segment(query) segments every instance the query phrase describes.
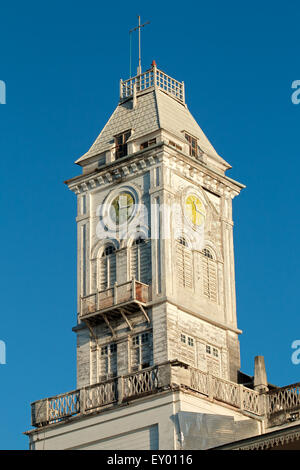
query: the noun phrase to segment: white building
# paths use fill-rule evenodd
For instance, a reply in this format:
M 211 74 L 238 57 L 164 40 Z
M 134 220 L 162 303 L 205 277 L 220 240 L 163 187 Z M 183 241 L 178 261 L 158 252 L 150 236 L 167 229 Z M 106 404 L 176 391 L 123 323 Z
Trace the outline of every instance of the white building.
M 280 419 L 286 423 L 289 413 L 299 406 L 298 393 L 292 389 L 288 392 L 294 399 L 294 408 L 287 404 L 285 391 L 281 396 L 277 389 L 269 390 L 262 357 L 257 357 L 254 379 L 240 372 L 239 330 L 237 326 L 235 291 L 232 201 L 244 186 L 225 175 L 230 166 L 215 150 L 191 115 L 185 102 L 184 85 L 161 72 L 154 62 L 149 70 L 120 84 L 120 102 L 94 144 L 76 163 L 82 167 L 82 174 L 65 182 L 78 198 L 78 322 L 73 329 L 77 336 L 77 390 L 32 403 L 32 423 L 36 428 L 28 432 L 31 449 L 205 449 L 273 431 L 275 425 L 282 425 L 275 411 L 281 409 Z

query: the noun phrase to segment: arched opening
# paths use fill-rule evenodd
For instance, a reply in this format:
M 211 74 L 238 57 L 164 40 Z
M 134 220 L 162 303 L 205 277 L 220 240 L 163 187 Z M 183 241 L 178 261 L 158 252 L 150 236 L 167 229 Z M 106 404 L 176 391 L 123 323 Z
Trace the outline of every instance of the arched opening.
M 177 282 L 179 286 L 184 287 L 192 288 L 193 273 L 192 252 L 188 246 L 187 240 L 183 237 L 179 237 L 176 241 L 176 272 Z
M 99 260 L 98 283 L 98 287 L 100 291 L 102 291 L 114 286 L 116 279 L 116 258 L 115 247 L 110 244 L 105 247 L 102 252 Z
M 130 249 L 130 275 L 132 279 L 135 279 L 143 283 L 148 284 L 150 283 L 151 279 L 151 242 L 142 237 L 139 237 L 134 240 Z
M 213 302 L 217 302 L 218 298 L 217 291 L 218 286 L 217 277 L 217 270 L 216 261 L 212 252 L 209 248 L 204 248 L 202 252 L 203 256 L 202 257 L 202 281 L 203 295 Z

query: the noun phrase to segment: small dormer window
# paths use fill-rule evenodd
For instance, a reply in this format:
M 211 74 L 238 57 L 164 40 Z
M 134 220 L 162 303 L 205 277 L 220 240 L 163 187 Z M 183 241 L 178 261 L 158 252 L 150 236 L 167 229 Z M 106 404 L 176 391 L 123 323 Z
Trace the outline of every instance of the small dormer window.
M 195 157 L 197 156 L 197 139 L 186 133 L 185 134 L 185 138 L 188 143 L 189 147 L 189 155 Z
M 128 154 L 127 142 L 131 135 L 131 131 L 130 130 L 115 136 L 116 157 L 116 159 L 122 158 Z

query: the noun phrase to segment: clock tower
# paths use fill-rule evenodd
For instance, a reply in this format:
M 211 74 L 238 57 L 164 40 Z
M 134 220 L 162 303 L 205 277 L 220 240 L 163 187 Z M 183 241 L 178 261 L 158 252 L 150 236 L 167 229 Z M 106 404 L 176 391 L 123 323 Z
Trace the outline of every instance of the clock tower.
M 172 449 L 193 448 L 190 429 L 202 423 L 197 434 L 197 448 L 205 448 L 209 439 L 222 444 L 239 429 L 242 435 L 259 431 L 260 398 L 256 391 L 241 385 L 239 339 L 236 311 L 233 237 L 232 201 L 244 186 L 225 175 L 230 166 L 215 150 L 191 114 L 185 101 L 184 83 L 177 81 L 158 69 L 154 61 L 149 70 L 120 83 L 120 100 L 111 117 L 89 150 L 75 162 L 83 169 L 80 175 L 67 181 L 68 188 L 76 194 L 78 203 L 77 225 L 78 241 L 78 298 L 77 323 L 73 329 L 77 337 L 77 386 L 75 391 L 33 403 L 33 424 L 55 430 L 45 440 L 47 448 L 115 449 Z M 32 446 L 38 449 L 38 442 L 32 433 Z

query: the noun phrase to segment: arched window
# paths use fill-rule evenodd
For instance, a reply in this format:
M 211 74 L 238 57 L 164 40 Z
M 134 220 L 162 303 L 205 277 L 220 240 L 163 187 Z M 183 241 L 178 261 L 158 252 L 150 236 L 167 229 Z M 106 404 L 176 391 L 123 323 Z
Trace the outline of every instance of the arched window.
M 100 292 L 114 286 L 116 280 L 116 258 L 115 247 L 112 245 L 107 245 L 104 249 L 101 255 L 99 262 L 99 282 L 98 284 Z
M 192 253 L 188 246 L 186 239 L 183 237 L 181 237 L 176 240 L 176 271 L 177 283 L 182 287 L 187 287 L 192 288 L 193 271 L 192 260 Z
M 130 254 L 130 269 L 131 277 L 137 280 L 146 284 L 150 283 L 152 273 L 151 266 L 151 241 L 147 240 L 142 237 L 137 237 L 139 238 L 135 239 L 131 247 Z
M 204 248 L 202 252 L 203 256 L 202 257 L 202 279 L 203 295 L 212 301 L 217 302 L 218 298 L 217 293 L 217 269 L 216 262 L 212 253 L 208 248 Z

